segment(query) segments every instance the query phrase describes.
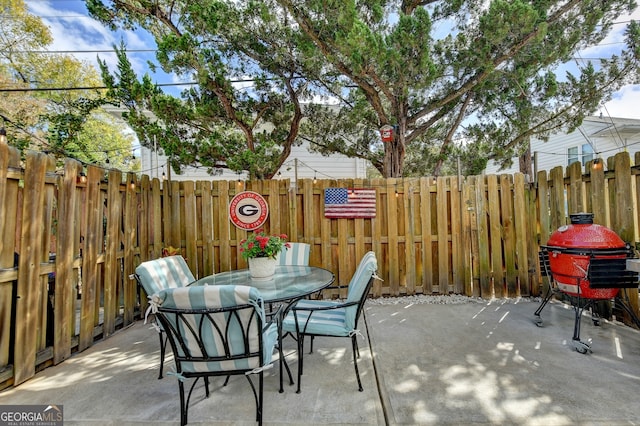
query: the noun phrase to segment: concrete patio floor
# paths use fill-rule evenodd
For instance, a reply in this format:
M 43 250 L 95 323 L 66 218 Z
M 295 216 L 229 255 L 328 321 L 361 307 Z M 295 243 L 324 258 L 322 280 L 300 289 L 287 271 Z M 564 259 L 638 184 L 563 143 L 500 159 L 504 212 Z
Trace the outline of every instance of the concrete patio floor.
M 368 301 L 365 310 L 366 323 L 361 323 L 359 368 L 365 392 L 357 392 L 349 339 L 316 338 L 312 355 L 306 355 L 301 394 L 295 394 L 295 386 L 285 385 L 285 393 L 278 393 L 278 367 L 265 374 L 264 424 L 269 425 L 468 425 L 606 425 L 640 425 L 640 332 L 612 321 L 595 326 L 588 316 L 583 317 L 581 338 L 592 343 L 593 354 L 584 355 L 575 351 L 571 343 L 574 313 L 572 308 L 557 302 L 550 303 L 543 312 L 544 327 L 536 327 L 531 320 L 539 302 L 527 299 L 486 301 L 470 299 L 465 303 L 438 303 L 448 298 L 415 297 L 373 301 Z M 158 381 L 159 347 L 156 333 L 147 326 L 139 322 L 57 366 L 46 369 L 24 384 L 0 393 L 0 404 L 63 404 L 65 425 L 150 425 L 179 423 L 179 405 L 176 378 L 170 375 Z M 249 385 L 243 377 L 234 377 L 225 388 L 222 379 L 214 379 L 211 396 L 205 400 L 202 386 L 196 387 L 189 411 L 189 424 L 212 425 L 253 425 L 255 407 Z M 294 374 L 297 367 L 293 340 L 285 341 L 285 354 Z M 168 361 L 165 371 L 172 369 Z

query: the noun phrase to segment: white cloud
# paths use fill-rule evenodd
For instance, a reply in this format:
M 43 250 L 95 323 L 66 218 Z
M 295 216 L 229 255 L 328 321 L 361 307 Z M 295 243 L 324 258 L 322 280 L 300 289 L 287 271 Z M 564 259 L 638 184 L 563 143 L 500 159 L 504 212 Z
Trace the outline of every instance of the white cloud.
M 606 116 L 626 118 L 640 119 L 640 108 L 637 107 L 640 103 L 640 85 L 629 85 L 624 87 L 619 91 L 615 93 L 611 101 L 607 102 L 604 106 L 601 111 Z
M 93 63 L 98 69 L 97 57 L 106 62 L 113 71 L 117 65 L 117 60 L 112 46 L 120 46 L 121 41 L 125 42 L 125 47 L 132 50 L 155 49 L 156 45 L 148 34 L 142 32 L 126 31 L 120 31 L 112 32 L 99 22 L 89 16 L 84 5 L 73 2 L 28 2 L 29 11 L 39 16 L 50 29 L 54 40 L 48 49 L 54 51 L 74 51 L 73 57 Z M 141 76 L 148 71 L 147 60 L 155 58 L 154 52 L 147 52 L 141 53 L 131 52 L 127 54 L 136 73 Z

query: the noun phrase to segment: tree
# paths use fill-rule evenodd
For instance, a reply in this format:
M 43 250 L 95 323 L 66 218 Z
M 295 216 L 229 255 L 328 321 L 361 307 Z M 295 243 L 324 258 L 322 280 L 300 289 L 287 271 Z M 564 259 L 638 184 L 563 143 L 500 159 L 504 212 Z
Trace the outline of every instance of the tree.
M 72 157 L 77 159 L 84 163 L 95 164 L 105 168 L 112 168 L 124 171 L 140 171 L 140 161 L 131 153 L 135 138 L 132 132 L 113 131 L 122 127 L 122 120 L 114 117 L 102 111 L 93 111 L 83 122 L 81 131 L 65 146 L 65 150 L 70 153 Z
M 633 0 L 458 1 L 416 0 L 393 1 L 313 0 L 217 1 L 143 0 L 88 1 L 91 14 L 114 26 L 145 28 L 157 38 L 159 62 L 165 71 L 194 76 L 198 86 L 184 93 L 182 101 L 159 93 L 146 99 L 156 114 L 158 99 L 165 110 L 159 116 L 166 127 L 166 118 L 181 119 L 172 132 L 188 145 L 187 153 L 173 142 L 164 149 L 185 159 L 218 160 L 248 168 L 258 158 L 268 158 L 266 178 L 276 170 L 293 142 L 305 138 L 322 154 L 338 153 L 368 159 L 385 177 L 400 177 L 407 173 L 439 175 L 445 162 L 460 148 L 505 162 L 527 150 L 530 137 L 544 138 L 561 129 L 572 131 L 620 86 L 638 81 L 639 27 L 634 21 L 626 25 L 626 48 L 619 54 L 571 69 L 559 77 L 555 71 L 571 62 L 583 48 L 596 45 L 609 34 L 617 18 L 637 7 Z M 388 124 L 395 128 L 393 141 L 382 144 L 377 130 Z M 302 102 L 328 98 L 338 105 L 309 104 L 302 109 Z M 250 156 L 237 155 L 241 135 Z M 252 80 L 250 89 L 238 87 L 238 80 Z M 308 120 L 301 122 L 302 110 Z M 208 117 L 206 129 L 202 118 Z
M 0 87 L 5 91 L 0 111 L 11 144 L 22 149 L 28 148 L 50 152 L 58 157 L 73 157 L 82 161 L 104 165 L 100 156 L 94 154 L 117 148 L 131 158 L 132 138 L 122 134 L 120 125 L 99 110 L 106 102 L 98 89 L 69 90 L 45 90 L 52 88 L 100 87 L 102 83 L 98 70 L 87 62 L 79 61 L 68 55 L 42 53 L 53 41 L 49 30 L 39 17 L 32 15 L 28 12 L 23 0 L 0 0 L 0 18 L 3 23 L 3 30 L 0 34 Z M 92 130 L 100 126 L 100 137 Z M 133 167 L 135 162 L 127 161 L 126 165 Z M 108 141 L 107 147 L 101 147 L 102 143 Z M 125 162 L 117 163 L 125 166 Z

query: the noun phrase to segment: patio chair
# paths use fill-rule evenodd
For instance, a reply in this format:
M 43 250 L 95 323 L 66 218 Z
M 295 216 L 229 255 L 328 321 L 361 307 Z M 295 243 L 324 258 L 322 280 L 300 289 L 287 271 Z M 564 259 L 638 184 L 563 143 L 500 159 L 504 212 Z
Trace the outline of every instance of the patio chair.
M 294 265 L 307 266 L 309 265 L 310 249 L 310 244 L 304 243 L 288 243 L 288 247 L 286 247 L 281 251 L 278 254 L 277 260 L 279 265 Z
M 224 383 L 226 386 L 230 375 L 245 375 L 250 384 L 256 403 L 256 420 L 262 425 L 263 403 L 263 373 L 265 369 L 272 367 L 272 355 L 278 339 L 278 322 L 263 323 L 265 318 L 262 299 L 258 290 L 250 286 L 220 285 L 218 286 L 197 286 L 164 290 L 154 296 L 151 305 L 168 336 L 173 352 L 179 388 L 181 425 L 187 424 L 189 403 L 194 388 L 200 378 L 204 378 L 206 397 L 209 397 L 209 378 L 216 376 L 227 376 Z M 185 399 L 184 381 L 188 378 L 195 378 Z M 251 377 L 254 373 L 258 375 L 258 390 Z
M 309 266 L 310 248 L 310 244 L 304 243 L 292 243 L 290 242 L 278 253 L 276 259 L 278 266 Z M 283 303 L 268 303 L 267 316 L 270 316 L 274 311 L 275 313 L 282 304 Z
M 135 273 L 129 277 L 135 279 L 145 292 L 150 300 L 154 294 L 166 289 L 184 287 L 196 280 L 189 268 L 184 258 L 179 255 L 174 255 L 144 262 L 137 267 Z M 158 380 L 163 377 L 163 367 L 166 349 L 167 338 L 160 324 L 153 318 L 154 327 L 158 332 L 160 343 L 161 356 L 159 374 Z
M 359 332 L 356 328 L 366 299 L 375 278 L 379 279 L 376 274 L 377 264 L 375 253 L 370 251 L 363 257 L 348 286 L 347 297 L 345 301 L 301 300 L 296 303 L 283 320 L 282 333 L 292 333 L 297 341 L 298 367 L 298 382 L 297 393 L 300 393 L 303 370 L 303 364 L 304 340 L 305 336 L 311 336 L 311 353 L 313 349 L 313 338 L 317 336 L 338 337 L 347 337 L 351 338 L 353 354 L 353 359 L 359 391 L 363 391 L 358 369 L 357 360 L 359 353 L 357 342 L 357 336 Z

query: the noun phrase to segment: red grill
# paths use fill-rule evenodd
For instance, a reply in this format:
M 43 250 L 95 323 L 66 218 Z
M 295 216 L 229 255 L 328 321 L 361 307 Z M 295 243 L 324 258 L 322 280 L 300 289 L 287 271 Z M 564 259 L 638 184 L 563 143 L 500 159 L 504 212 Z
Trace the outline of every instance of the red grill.
M 560 290 L 569 295 L 592 299 L 612 299 L 620 292 L 616 285 L 609 288 L 590 288 L 589 268 L 591 260 L 612 260 L 611 265 L 616 264 L 615 259 L 621 260 L 626 263 L 628 255 L 628 246 L 616 233 L 604 226 L 593 224 L 593 216 L 589 214 L 577 214 L 571 216 L 572 224 L 558 228 L 551 236 L 545 248 L 548 252 L 550 271 Z
M 575 349 L 582 353 L 590 352 L 590 345 L 580 341 L 580 320 L 583 310 L 593 306 L 595 301 L 615 299 L 621 288 L 638 288 L 638 274 L 626 269 L 626 259 L 634 256 L 632 250 L 615 232 L 604 226 L 593 224 L 593 215 L 589 213 L 578 213 L 570 216 L 572 224 L 560 227 L 552 234 L 546 246 L 541 246 L 540 257 L 542 275 L 547 276 L 550 282 L 550 287 L 536 313 L 536 325 L 541 326 L 540 312 L 556 292 L 561 292 L 569 296 L 574 306 L 576 314 L 573 340 Z M 598 314 L 592 310 L 594 324 L 599 325 Z M 635 318 L 625 303 L 621 306 Z

